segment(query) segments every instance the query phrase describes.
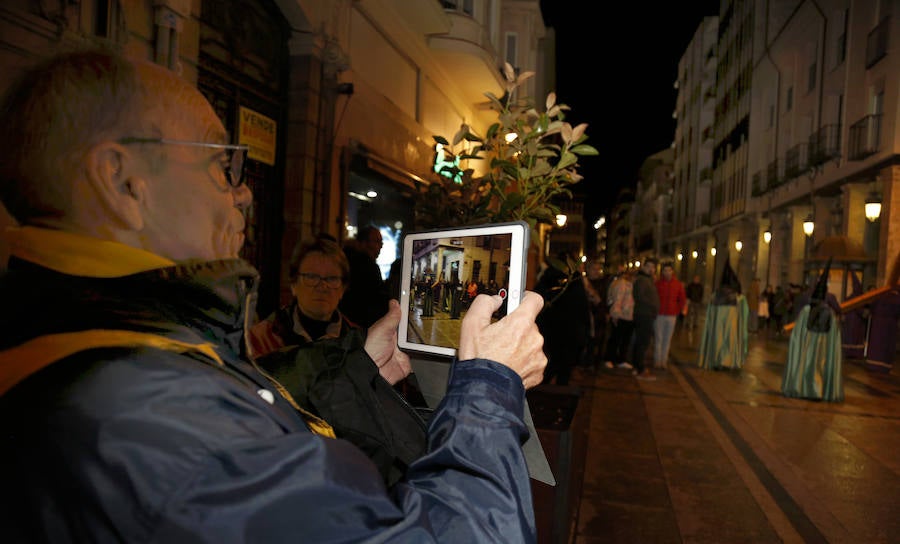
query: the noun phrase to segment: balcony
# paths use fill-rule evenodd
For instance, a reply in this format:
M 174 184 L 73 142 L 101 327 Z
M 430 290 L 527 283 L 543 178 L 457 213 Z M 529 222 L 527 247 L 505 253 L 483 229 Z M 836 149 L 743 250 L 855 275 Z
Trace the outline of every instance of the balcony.
M 432 33 L 428 37 L 428 44 L 431 51 L 448 72 L 459 76 L 456 81 L 460 88 L 471 100 L 472 105 L 485 100 L 483 93 L 488 91 L 500 97 L 505 90 L 505 82 L 501 73 L 502 62 L 490 41 L 487 28 L 479 21 L 462 11 L 453 11 L 449 6 L 445 12 L 450 24 L 449 31 Z
M 841 124 L 823 125 L 821 128 L 811 135 L 808 145 L 807 151 L 809 167 L 816 167 L 821 165 L 830 160 L 840 158 L 841 142 Z
M 763 179 L 762 172 L 758 172 L 752 175 L 752 196 L 755 197 L 761 196 L 764 192 Z
M 784 181 L 781 173 L 779 160 L 776 158 L 767 166 L 766 175 L 766 181 L 767 187 L 771 187 L 773 188 L 779 186 Z
M 890 28 L 890 17 L 886 17 L 867 35 L 866 48 L 866 70 L 873 66 L 887 54 L 889 32 Z
M 848 153 L 849 159 L 855 161 L 862 160 L 880 151 L 881 143 L 881 128 L 882 114 L 871 114 L 862 118 L 851 126 L 849 132 Z
M 807 160 L 808 144 L 804 143 L 793 146 L 785 152 L 784 169 L 784 180 L 793 179 L 805 173 L 808 167 Z

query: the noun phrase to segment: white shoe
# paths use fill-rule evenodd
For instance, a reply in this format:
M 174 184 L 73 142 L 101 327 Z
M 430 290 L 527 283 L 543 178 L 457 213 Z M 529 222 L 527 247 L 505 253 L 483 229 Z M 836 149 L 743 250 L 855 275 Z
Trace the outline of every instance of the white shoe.
M 629 369 L 633 369 L 633 367 L 630 363 L 626 362 L 622 362 L 617 365 L 615 365 L 619 368 Z

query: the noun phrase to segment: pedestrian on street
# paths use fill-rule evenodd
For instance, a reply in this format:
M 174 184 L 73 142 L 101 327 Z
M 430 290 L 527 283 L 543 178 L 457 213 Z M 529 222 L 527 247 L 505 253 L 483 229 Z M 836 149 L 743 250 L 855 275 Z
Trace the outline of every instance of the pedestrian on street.
M 584 365 L 594 371 L 604 355 L 610 328 L 609 321 L 609 307 L 607 303 L 607 294 L 610 280 L 610 276 L 602 273 L 601 262 L 593 261 L 588 265 L 584 280 L 591 311 L 591 321 L 589 341 L 586 350 Z
M 631 370 L 633 366 L 627 360 L 631 343 L 634 326 L 633 320 L 634 300 L 633 295 L 632 272 L 623 268 L 611 284 L 608 290 L 608 300 L 611 329 L 609 341 L 607 346 L 605 367 L 610 369 L 615 368 L 623 368 Z
M 812 292 L 804 293 L 798 301 L 798 305 L 802 305 L 790 335 L 787 361 L 784 368 L 781 390 L 784 396 L 834 402 L 841 402 L 844 398 L 842 371 L 842 349 L 840 319 L 840 305 L 835 296 L 827 290 L 831 260 L 830 257 Z
M 366 225 L 359 229 L 356 239 L 347 241 L 343 248 L 350 267 L 349 283 L 339 305 L 341 312 L 352 322 L 367 328 L 385 314 L 390 300 L 389 283 L 384 280 L 377 260 L 383 245 L 383 239 L 379 228 L 373 225 Z
M 654 367 L 660 369 L 666 369 L 669 356 L 670 347 L 678 317 L 686 306 L 686 294 L 682 283 L 674 275 L 674 265 L 670 261 L 662 264 L 660 277 L 655 284 L 660 303 L 659 312 L 654 324 Z
M 760 292 L 760 282 L 759 278 L 753 278 L 747 291 L 747 301 L 749 312 L 749 319 L 748 330 L 751 332 L 757 332 L 758 328 Z
M 634 310 L 634 342 L 632 356 L 632 362 L 636 378 L 643 380 L 655 380 L 656 378 L 645 365 L 646 355 L 653 338 L 655 322 L 660 310 L 660 299 L 655 284 L 655 275 L 658 262 L 655 257 L 648 257 L 642 264 L 633 284 Z
M 726 260 L 720 282 L 712 300 L 708 306 L 699 351 L 699 367 L 709 370 L 730 369 L 741 369 L 748 354 L 749 344 L 748 322 L 749 312 L 746 298 L 741 292 L 741 285 L 728 260 Z
M 544 338 L 544 351 L 549 359 L 542 383 L 554 383 L 558 385 L 568 385 L 573 368 L 577 365 L 587 345 L 590 325 L 590 307 L 581 272 L 570 265 L 575 262 L 566 254 L 561 252 L 545 269 L 537 281 L 535 289 L 547 301 L 536 322 Z
M 699 275 L 694 275 L 691 282 L 687 285 L 685 289 L 688 307 L 688 311 L 686 323 L 687 330 L 695 330 L 702 314 L 703 308 L 704 288 Z

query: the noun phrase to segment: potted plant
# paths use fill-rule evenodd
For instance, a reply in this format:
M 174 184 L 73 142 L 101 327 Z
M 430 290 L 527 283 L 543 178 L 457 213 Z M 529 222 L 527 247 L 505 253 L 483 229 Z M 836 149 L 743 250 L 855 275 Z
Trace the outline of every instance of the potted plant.
M 595 148 L 584 143 L 588 139 L 585 122 L 574 127 L 564 120 L 569 107 L 556 101 L 556 94 L 551 91 L 546 98 L 543 111 L 539 111 L 528 98 L 516 98 L 515 90 L 535 74 L 526 71 L 517 76 L 511 64 L 505 63 L 506 91 L 502 98 L 486 91 L 490 109 L 497 113 L 497 122 L 491 124 L 483 136 L 476 133 L 465 123 L 450 141 L 439 135 L 434 136 L 442 166 L 437 170 L 439 181 L 426 184 L 420 183 L 417 188 L 416 223 L 419 228 L 430 228 L 523 220 L 531 226 L 534 252 L 538 259 L 544 230 L 541 225 L 551 225 L 560 211 L 554 200 L 573 197 L 570 187 L 584 179 L 577 172 L 579 157 L 599 154 Z M 474 168 L 467 168 L 468 161 L 489 161 L 482 175 L 476 177 Z M 567 271 L 573 264 L 550 262 L 552 265 Z

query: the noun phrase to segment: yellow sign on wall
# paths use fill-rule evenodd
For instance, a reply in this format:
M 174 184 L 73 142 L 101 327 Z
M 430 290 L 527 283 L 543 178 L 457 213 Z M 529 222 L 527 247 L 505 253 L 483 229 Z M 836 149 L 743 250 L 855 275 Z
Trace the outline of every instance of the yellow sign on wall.
M 270 165 L 274 165 L 275 159 L 275 152 L 277 124 L 274 120 L 251 109 L 241 106 L 240 111 L 239 134 L 239 143 L 249 145 L 248 158 Z

